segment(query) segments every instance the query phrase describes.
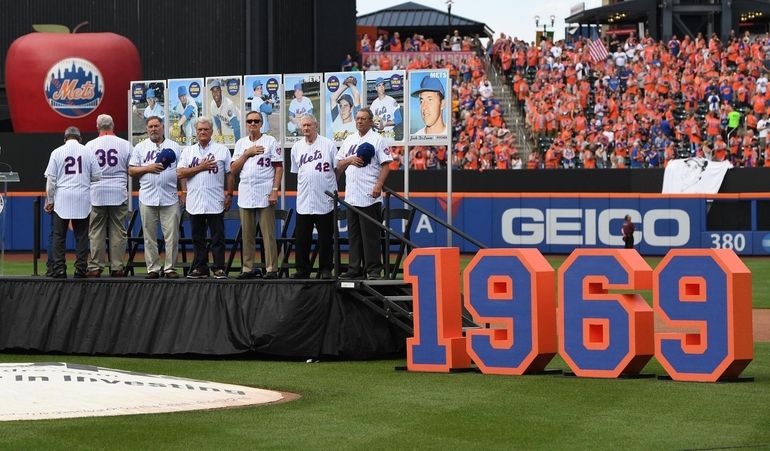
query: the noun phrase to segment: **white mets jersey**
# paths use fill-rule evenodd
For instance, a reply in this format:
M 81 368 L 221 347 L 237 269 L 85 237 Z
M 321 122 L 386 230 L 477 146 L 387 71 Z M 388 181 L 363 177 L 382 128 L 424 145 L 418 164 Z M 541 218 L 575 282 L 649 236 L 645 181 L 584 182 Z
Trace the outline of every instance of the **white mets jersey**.
M 146 138 L 135 146 L 129 165 L 133 167 L 139 167 L 154 164 L 159 153 L 166 148 L 174 151 L 177 161 L 171 163 L 168 167 L 158 174 L 152 173 L 145 173 L 140 177 L 139 199 L 142 204 L 149 206 L 170 206 L 178 203 L 177 179 L 176 170 L 177 164 L 181 156 L 181 150 L 177 143 L 171 139 L 165 138 L 163 142 L 157 144 Z
M 212 141 L 204 149 L 200 144 L 184 147 L 178 166 L 185 168 L 198 166 L 201 161 L 216 161 L 217 167 L 212 170 L 200 172 L 187 179 L 187 188 L 186 209 L 189 214 L 218 214 L 224 212 L 225 191 L 225 175 L 230 172 L 231 160 L 229 149 L 223 145 Z
M 370 107 L 375 118 L 379 118 L 384 123 L 391 121 L 397 124 L 396 115 L 400 107 L 398 103 L 393 97 L 385 95 L 381 100 L 378 96 L 372 103 Z M 391 125 L 389 126 L 385 126 L 382 131 L 392 131 L 395 127 Z
M 215 101 L 211 99 L 210 106 L 210 114 L 213 119 L 220 121 L 219 125 L 221 126 L 230 124 L 231 119 L 239 117 L 240 113 L 239 109 L 235 105 L 230 98 L 222 96 L 221 105 L 217 106 Z
M 148 106 L 144 109 L 143 113 L 143 117 L 146 119 L 154 116 L 159 118 L 164 119 L 165 115 L 163 106 L 156 102 L 153 107 Z
M 369 164 L 360 168 L 350 164 L 345 171 L 346 178 L 345 201 L 354 206 L 361 207 L 366 207 L 378 202 L 382 202 L 382 195 L 376 198 L 372 197 L 372 191 L 381 171 L 381 165 L 393 161 L 390 152 L 382 137 L 371 128 L 363 137 L 358 133 L 348 136 L 342 144 L 337 155 L 337 160 L 342 160 L 356 154 L 357 147 L 365 141 L 373 145 L 375 153 Z
M 93 155 L 102 171 L 102 175 L 100 180 L 92 184 L 90 192 L 92 206 L 114 206 L 121 205 L 128 200 L 127 184 L 128 172 L 128 165 L 132 151 L 131 143 L 117 136 L 110 134 L 100 136 L 88 142 L 85 146 Z
M 292 99 L 288 108 L 289 118 L 299 118 L 307 114 L 313 114 L 313 107 L 312 103 L 308 97 L 302 97 L 301 101 L 296 98 Z M 288 125 L 289 131 L 294 132 L 299 130 L 299 127 L 289 122 Z
M 56 181 L 56 190 L 54 200 L 54 210 L 58 216 L 64 219 L 83 219 L 89 216 L 91 211 L 90 196 L 90 189 L 92 180 L 99 180 L 101 173 L 101 169 L 90 151 L 76 140 L 70 139 L 63 145 L 53 151 L 50 157 L 45 173 L 45 177 L 54 177 Z
M 246 150 L 254 146 L 264 146 L 264 153 L 247 159 L 239 174 L 240 180 L 238 187 L 238 207 L 243 208 L 264 208 L 270 205 L 268 197 L 272 191 L 275 172 L 274 164 L 282 164 L 281 150 L 276 139 L 269 135 L 263 135 L 257 140 L 252 142 L 249 136 L 237 140 L 232 160 L 234 161 L 240 158 Z
M 306 139 L 302 139 L 294 143 L 291 150 L 291 172 L 297 174 L 297 213 L 305 215 L 315 214 L 319 215 L 326 214 L 332 211 L 334 207 L 333 199 L 325 194 L 325 191 L 334 192 L 337 188 L 335 168 L 337 163 L 335 156 L 337 152 L 334 142 L 324 136 L 318 135 L 313 143 L 308 143 Z

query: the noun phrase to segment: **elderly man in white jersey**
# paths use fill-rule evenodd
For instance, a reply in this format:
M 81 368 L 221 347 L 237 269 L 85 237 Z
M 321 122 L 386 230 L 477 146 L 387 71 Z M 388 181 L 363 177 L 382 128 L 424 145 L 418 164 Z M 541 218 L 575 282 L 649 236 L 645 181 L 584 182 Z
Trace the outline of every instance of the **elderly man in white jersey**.
M 76 257 L 74 277 L 79 278 L 86 278 L 87 260 L 89 251 L 88 242 L 89 216 L 91 211 L 90 196 L 91 183 L 101 179 L 101 169 L 90 151 L 80 143 L 82 137 L 77 127 L 67 127 L 64 136 L 65 143 L 52 152 L 45 173 L 47 179 L 45 211 L 53 215 L 53 233 L 52 248 L 48 251 L 53 253 L 53 266 L 50 270 L 50 276 L 56 278 L 66 278 L 65 240 L 68 227 L 71 223 L 75 235 Z
M 183 149 L 177 169 L 177 178 L 187 180 L 186 209 L 190 216 L 194 251 L 194 256 L 188 277 L 194 279 L 209 277 L 208 254 L 206 243 L 207 227 L 211 236 L 211 247 L 214 276 L 218 279 L 226 279 L 225 264 L 224 212 L 229 209 L 232 203 L 233 179 L 231 171 L 231 156 L 228 148 L 221 144 L 212 141 L 213 120 L 205 116 L 200 116 L 195 123 L 197 143 Z
M 389 171 L 389 164 L 392 160 L 389 150 L 381 136 L 373 130 L 373 113 L 368 107 L 360 110 L 356 115 L 356 125 L 358 133 L 352 135 L 345 139 L 337 155 L 338 164 L 337 168 L 340 173 L 344 171 L 346 175 L 345 201 L 378 222 L 382 222 L 382 190 Z M 365 276 L 371 279 L 381 279 L 383 266 L 381 256 L 380 229 L 352 210 L 348 210 L 348 237 L 350 246 L 348 271 L 340 277 L 352 279 Z
M 275 207 L 283 174 L 283 169 L 281 149 L 276 139 L 269 135 L 263 135 L 261 131 L 263 116 L 259 111 L 250 111 L 245 118 L 249 135 L 236 142 L 231 168 L 232 174 L 241 178 L 238 187 L 238 202 L 242 231 L 243 257 L 242 271 L 238 279 L 253 279 L 261 275 L 255 265 L 256 243 L 256 216 L 258 215 L 265 253 L 265 278 L 277 278 L 277 246 L 275 236 Z
M 305 279 L 309 277 L 311 269 L 310 256 L 313 227 L 317 227 L 318 235 L 319 263 L 319 274 L 321 279 L 331 279 L 333 264 L 333 214 L 334 200 L 326 195 L 325 191 L 333 192 L 337 189 L 336 148 L 333 141 L 318 134 L 318 121 L 313 115 L 307 114 L 301 117 L 299 121 L 304 138 L 294 143 L 291 150 L 291 172 L 297 174 L 297 220 L 295 228 L 296 244 L 295 261 L 296 271 L 292 278 L 297 279 Z
M 158 279 L 162 275 L 171 279 L 179 278 L 175 269 L 178 247 L 180 210 L 177 184 L 176 168 L 181 152 L 176 142 L 164 136 L 164 127 L 162 118 L 154 115 L 145 121 L 148 138 L 136 145 L 129 163 L 129 175 L 139 178 L 139 203 L 144 239 L 144 253 L 147 270 L 146 279 Z M 158 246 L 157 231 L 159 224 L 163 235 L 165 246 L 165 260 L 162 266 Z
M 97 129 L 100 135 L 86 144 L 86 148 L 92 153 L 102 171 L 101 180 L 92 183 L 90 191 L 92 209 L 90 215 L 89 239 L 91 252 L 86 277 L 99 277 L 107 265 L 110 269 L 110 277 L 124 277 L 124 257 L 127 241 L 125 222 L 128 210 L 128 196 L 127 187 L 128 165 L 132 150 L 130 143 L 114 134 L 114 122 L 111 116 L 102 114 L 97 117 Z M 109 233 L 109 263 L 107 260 L 106 239 Z

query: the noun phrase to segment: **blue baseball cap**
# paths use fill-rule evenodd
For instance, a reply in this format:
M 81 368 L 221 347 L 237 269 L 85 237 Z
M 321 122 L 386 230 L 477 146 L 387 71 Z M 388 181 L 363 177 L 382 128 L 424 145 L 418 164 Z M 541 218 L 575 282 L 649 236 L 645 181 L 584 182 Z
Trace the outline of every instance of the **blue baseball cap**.
M 146 98 L 156 98 L 155 91 L 154 89 L 148 89 L 146 93 Z
M 420 88 L 411 94 L 412 97 L 419 97 L 420 93 L 425 91 L 429 91 L 438 92 L 443 100 L 444 96 L 445 98 L 443 83 L 438 78 L 427 76 L 421 80 L 420 84 Z
M 301 82 L 299 82 L 294 84 L 294 90 L 303 90 L 303 87 Z
M 375 150 L 372 144 L 367 142 L 364 142 L 357 147 L 356 152 L 356 156 L 360 157 L 363 161 L 366 167 L 371 161 L 375 154 Z
M 216 79 L 212 81 L 209 86 L 209 89 L 217 88 L 217 87 L 221 89 L 221 82 L 217 79 Z
M 342 101 L 344 100 L 348 102 L 348 103 L 351 107 L 355 106 L 352 96 L 351 96 L 348 94 L 342 94 L 337 101 L 338 104 Z
M 385 79 L 382 77 L 378 77 L 376 81 L 375 86 L 382 84 L 384 85 L 385 83 Z
M 187 91 L 186 87 L 182 85 L 178 87 L 178 96 L 180 96 L 187 95 Z
M 176 161 L 176 154 L 172 149 L 168 148 L 163 148 L 158 154 L 155 159 L 155 163 L 161 163 L 166 170 L 169 166 Z
M 257 88 L 262 86 L 264 84 L 260 81 L 262 80 L 255 80 L 252 85 L 252 90 L 256 90 Z

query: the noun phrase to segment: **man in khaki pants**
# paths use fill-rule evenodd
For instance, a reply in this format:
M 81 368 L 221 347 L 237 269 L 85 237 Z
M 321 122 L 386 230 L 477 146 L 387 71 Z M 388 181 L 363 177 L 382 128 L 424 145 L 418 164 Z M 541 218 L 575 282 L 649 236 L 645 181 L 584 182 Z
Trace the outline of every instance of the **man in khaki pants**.
M 237 141 L 230 169 L 235 176 L 241 176 L 238 188 L 238 199 L 243 241 L 243 269 L 238 279 L 252 279 L 262 276 L 255 266 L 256 242 L 256 216 L 259 215 L 259 221 L 265 252 L 266 278 L 277 278 L 277 248 L 275 236 L 275 207 L 283 173 L 282 156 L 281 150 L 275 138 L 261 133 L 263 116 L 255 110 L 247 114 L 246 122 L 249 135 Z

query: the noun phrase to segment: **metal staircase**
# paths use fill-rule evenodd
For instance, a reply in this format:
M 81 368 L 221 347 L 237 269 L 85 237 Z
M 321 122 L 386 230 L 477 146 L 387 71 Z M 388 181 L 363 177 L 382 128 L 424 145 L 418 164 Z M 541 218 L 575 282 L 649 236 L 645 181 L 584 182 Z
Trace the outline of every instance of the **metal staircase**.
M 443 221 L 432 213 L 400 195 L 386 186 L 383 190 L 385 197 L 385 215 L 382 223 L 366 215 L 354 207 L 341 200 L 336 193 L 327 192 L 326 194 L 335 199 L 336 203 L 359 213 L 367 220 L 377 225 L 383 233 L 383 256 L 386 263 L 385 280 L 338 280 L 338 288 L 345 291 L 353 297 L 410 335 L 414 334 L 412 285 L 399 278 L 402 273 L 400 266 L 407 253 L 412 249 L 417 247 L 409 238 L 415 211 L 419 211 L 437 224 L 445 227 L 464 239 L 480 248 L 487 247 L 453 226 Z M 390 226 L 391 219 L 406 219 L 405 230 L 403 235 L 393 230 Z M 340 274 L 340 239 L 335 239 L 335 272 Z M 477 328 L 469 313 L 463 310 L 463 328 Z M 403 203 L 404 209 L 390 209 L 391 197 Z M 390 251 L 391 245 L 399 247 L 395 255 Z M 399 211 L 398 215 L 391 216 L 390 211 Z M 411 213 L 404 216 L 403 211 L 407 211 Z M 339 238 L 337 229 L 334 237 Z M 396 261 L 390 260 L 394 256 Z

